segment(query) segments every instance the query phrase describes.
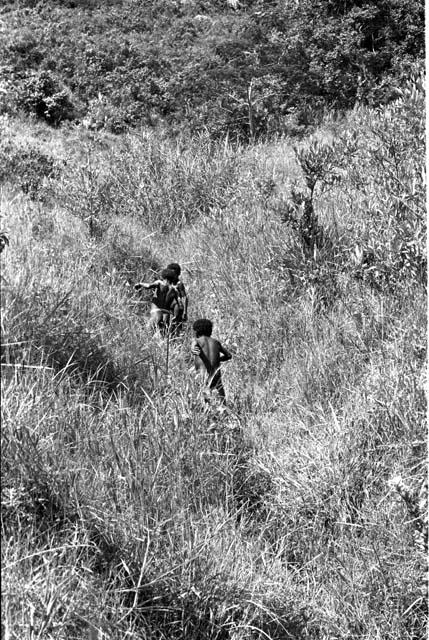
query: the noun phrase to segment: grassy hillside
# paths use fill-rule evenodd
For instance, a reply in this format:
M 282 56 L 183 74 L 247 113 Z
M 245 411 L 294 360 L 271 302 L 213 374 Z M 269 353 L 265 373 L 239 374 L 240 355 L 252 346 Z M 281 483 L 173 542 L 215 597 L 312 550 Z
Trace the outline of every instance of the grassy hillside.
M 423 89 L 419 78 L 402 87 L 402 96 L 380 111 L 359 107 L 341 121 L 331 120 L 294 150 L 289 139 L 243 147 L 207 137 L 170 139 L 150 131 L 119 136 L 72 127 L 56 130 L 30 120 L 2 116 L 2 227 L 8 231 L 11 243 L 2 254 L 2 634 L 4 638 L 208 639 L 415 640 L 425 637 L 426 609 L 427 492 L 424 488 L 425 462 L 426 287 Z M 229 408 L 204 410 L 200 389 L 189 368 L 190 332 L 168 344 L 151 336 L 144 323 L 148 302 L 129 286 L 173 260 L 179 262 L 190 294 L 190 320 L 205 316 L 214 320 L 215 332 L 235 356 L 223 369 Z

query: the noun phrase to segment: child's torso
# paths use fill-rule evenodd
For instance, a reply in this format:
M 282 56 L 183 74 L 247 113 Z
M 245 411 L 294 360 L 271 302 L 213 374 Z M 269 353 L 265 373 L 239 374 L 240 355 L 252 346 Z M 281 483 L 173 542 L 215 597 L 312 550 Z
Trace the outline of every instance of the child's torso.
M 174 287 L 170 285 L 165 285 L 161 283 L 155 288 L 152 299 L 152 304 L 161 309 L 170 310 L 173 303 L 177 298 L 177 293 Z
M 209 375 L 211 375 L 216 372 L 220 364 L 220 352 L 219 347 L 220 345 L 218 341 L 210 337 L 202 336 L 196 339 L 197 343 L 202 349 L 206 359 L 206 362 L 199 356 L 195 356 L 195 365 L 197 370 L 206 369 Z
M 175 285 L 175 289 L 177 293 L 177 297 L 178 303 L 180 308 L 184 309 L 184 299 L 186 296 L 186 291 L 182 281 L 179 280 L 177 284 Z

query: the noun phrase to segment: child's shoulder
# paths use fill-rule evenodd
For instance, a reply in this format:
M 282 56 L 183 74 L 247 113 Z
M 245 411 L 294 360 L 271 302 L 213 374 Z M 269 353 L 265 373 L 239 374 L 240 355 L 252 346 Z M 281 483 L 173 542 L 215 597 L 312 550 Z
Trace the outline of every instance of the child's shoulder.
M 179 280 L 176 285 L 176 287 L 180 292 L 184 292 L 185 290 L 185 286 L 182 280 Z

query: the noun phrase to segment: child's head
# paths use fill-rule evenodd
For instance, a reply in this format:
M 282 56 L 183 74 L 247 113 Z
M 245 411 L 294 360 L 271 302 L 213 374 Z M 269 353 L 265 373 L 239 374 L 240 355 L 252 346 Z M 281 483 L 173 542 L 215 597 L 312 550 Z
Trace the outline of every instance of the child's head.
M 197 319 L 193 324 L 193 329 L 195 333 L 197 338 L 201 336 L 205 336 L 210 337 L 212 332 L 213 324 L 210 320 L 206 319 Z
M 169 283 L 173 285 L 177 283 L 177 276 L 175 271 L 171 269 L 167 268 L 168 269 L 164 269 L 161 273 L 161 278 Z
M 172 270 L 176 273 L 177 277 L 179 277 L 181 273 L 181 268 L 179 264 L 177 263 L 170 263 L 167 267 L 167 269 Z

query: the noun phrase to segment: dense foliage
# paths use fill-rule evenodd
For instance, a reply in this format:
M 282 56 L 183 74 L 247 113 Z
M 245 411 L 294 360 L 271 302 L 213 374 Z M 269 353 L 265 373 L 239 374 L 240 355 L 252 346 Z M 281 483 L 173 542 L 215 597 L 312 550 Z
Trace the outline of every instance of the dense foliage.
M 207 129 L 212 136 L 228 134 L 245 139 L 276 133 L 301 133 L 309 123 L 314 123 L 326 107 L 344 109 L 359 101 L 376 104 L 390 99 L 403 78 L 424 55 L 424 4 L 421 0 L 343 1 L 301 0 L 297 2 L 250 0 L 243 2 L 210 2 L 205 0 L 148 2 L 129 0 L 106 3 L 87 1 L 60 3 L 52 1 L 10 3 L 1 11 L 5 27 L 2 35 L 3 63 L 2 67 L 4 110 L 25 109 L 55 125 L 67 119 L 83 120 L 92 128 L 107 127 L 117 134 L 130 125 L 166 123 L 173 129 Z

